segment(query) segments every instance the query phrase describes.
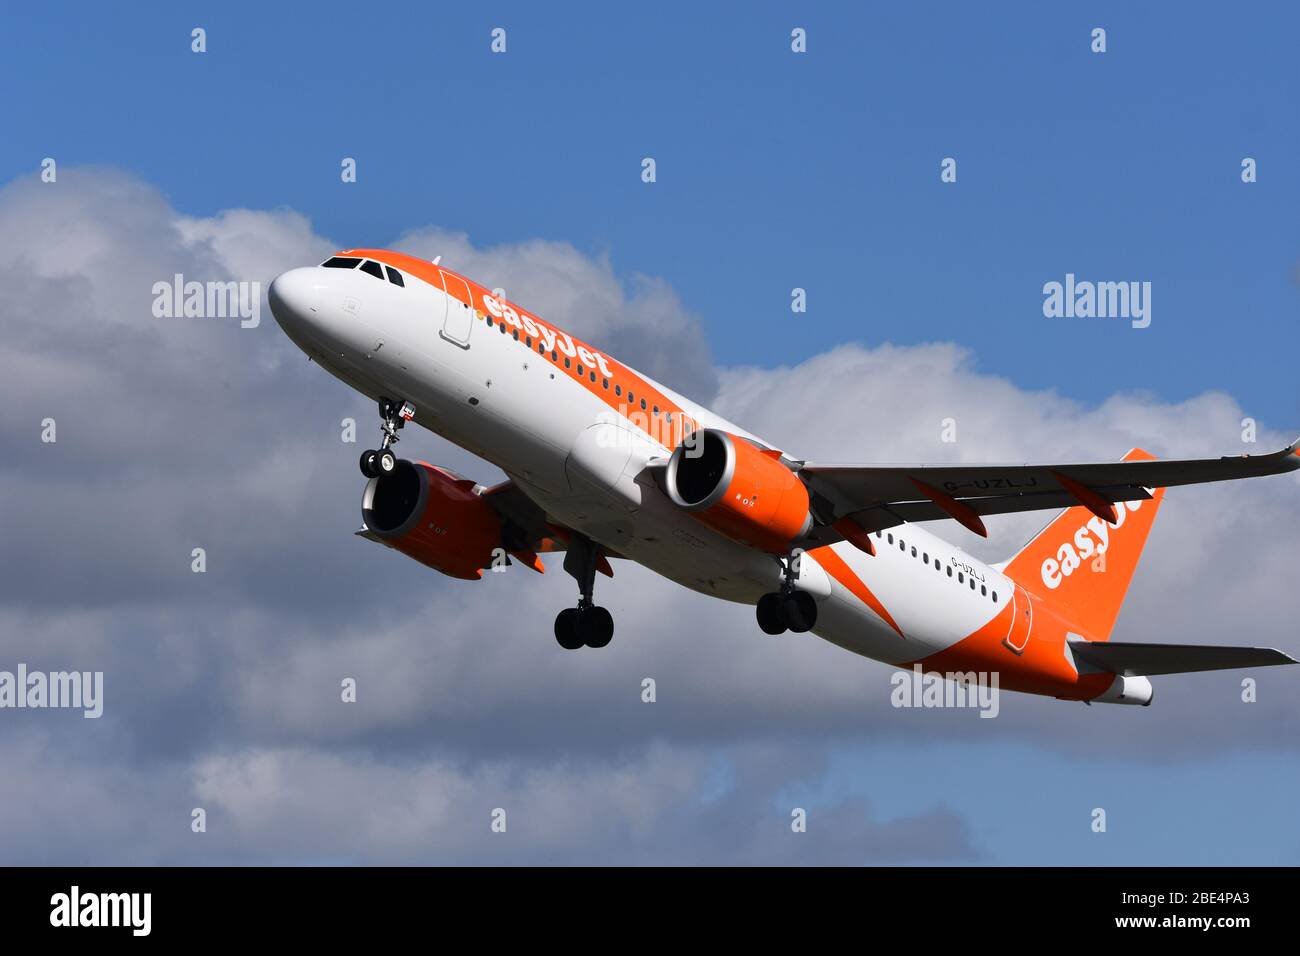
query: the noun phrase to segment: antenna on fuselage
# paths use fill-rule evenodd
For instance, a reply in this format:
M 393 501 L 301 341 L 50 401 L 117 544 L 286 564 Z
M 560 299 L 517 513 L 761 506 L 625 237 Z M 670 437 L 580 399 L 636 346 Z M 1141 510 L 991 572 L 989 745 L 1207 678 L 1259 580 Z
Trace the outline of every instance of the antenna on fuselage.
M 436 265 L 440 264 L 441 255 L 439 255 L 432 260 L 432 264 Z

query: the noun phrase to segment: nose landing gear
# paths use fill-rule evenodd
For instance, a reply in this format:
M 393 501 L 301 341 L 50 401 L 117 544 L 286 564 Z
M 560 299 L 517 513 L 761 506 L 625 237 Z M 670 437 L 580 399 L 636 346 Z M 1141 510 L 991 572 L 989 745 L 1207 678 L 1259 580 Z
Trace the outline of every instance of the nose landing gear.
M 390 446 L 400 440 L 398 432 L 415 414 L 415 407 L 409 402 L 400 402 L 384 397 L 379 400 L 379 412 L 382 420 L 381 429 L 381 444 L 379 450 L 367 450 L 361 454 L 359 462 L 360 470 L 365 477 L 372 478 L 392 473 L 396 467 L 397 460 Z
M 584 646 L 598 648 L 607 646 L 612 639 L 614 628 L 612 616 L 607 609 L 595 605 L 593 601 L 594 578 L 600 553 L 599 546 L 586 537 L 575 532 L 571 537 L 564 563 L 564 570 L 579 582 L 580 598 L 577 607 L 563 609 L 556 617 L 554 631 L 557 642 L 567 650 L 575 650 Z
M 756 608 L 757 622 L 764 633 L 774 635 L 781 634 L 787 630 L 797 633 L 807 632 L 816 624 L 818 608 L 815 600 L 809 592 L 796 590 L 794 583 L 798 555 L 782 558 L 783 570 L 783 583 L 780 592 L 767 593 L 759 599 Z

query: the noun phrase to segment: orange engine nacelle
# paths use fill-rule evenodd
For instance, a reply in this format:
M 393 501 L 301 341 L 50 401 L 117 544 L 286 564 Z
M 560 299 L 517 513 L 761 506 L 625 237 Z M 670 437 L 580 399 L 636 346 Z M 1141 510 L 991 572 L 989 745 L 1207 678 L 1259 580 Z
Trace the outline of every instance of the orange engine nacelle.
M 503 526 L 500 517 L 475 489 L 475 483 L 423 462 L 399 461 L 394 472 L 370 480 L 363 495 L 363 518 L 371 537 L 449 576 L 473 580 L 480 579 L 483 569 L 491 566 L 494 551 L 501 547 Z
M 687 437 L 671 456 L 663 480 L 670 499 L 704 523 L 734 539 L 774 554 L 786 554 L 794 543 L 812 529 L 809 493 L 801 480 L 779 461 L 779 453 L 761 450 L 748 441 L 717 429 L 705 429 Z

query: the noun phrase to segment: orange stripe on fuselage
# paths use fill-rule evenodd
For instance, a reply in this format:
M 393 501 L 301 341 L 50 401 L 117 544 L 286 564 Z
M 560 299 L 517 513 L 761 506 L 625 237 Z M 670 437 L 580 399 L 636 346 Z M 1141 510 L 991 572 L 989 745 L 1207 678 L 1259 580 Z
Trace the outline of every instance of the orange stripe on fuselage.
M 507 309 L 520 319 L 518 344 L 551 364 L 555 370 L 578 382 L 632 425 L 669 449 L 676 447 L 684 437 L 702 426 L 670 399 L 625 365 L 507 300 L 495 297 L 490 290 L 452 270 L 406 254 L 379 249 L 351 249 L 336 254 L 345 256 L 369 258 L 383 262 L 417 278 L 463 302 L 464 298 L 457 288 L 445 289 L 440 273 L 451 275 L 465 282 L 471 292 L 468 304 L 481 322 Z M 544 329 L 554 335 L 554 350 L 537 351 L 545 342 L 534 336 L 531 349 L 526 344 L 528 336 L 522 325 L 524 318 L 539 329 Z M 583 349 L 598 359 L 596 369 L 581 359 Z M 565 343 L 573 349 L 572 356 L 560 343 Z M 504 326 L 503 320 L 493 317 L 493 323 Z M 513 338 L 514 322 L 506 337 Z M 564 359 L 569 358 L 572 366 L 565 368 Z M 615 394 L 615 386 L 621 387 L 622 395 Z M 488 297 L 497 308 L 488 308 Z M 629 393 L 634 396 L 634 404 L 627 399 Z M 611 374 L 603 375 L 606 367 Z M 660 415 L 653 414 L 656 406 Z M 608 378 L 608 389 L 603 383 Z
M 882 603 L 843 559 L 832 550 L 831 546 L 826 545 L 807 552 L 832 577 L 869 607 L 902 637 L 904 636 L 897 623 Z

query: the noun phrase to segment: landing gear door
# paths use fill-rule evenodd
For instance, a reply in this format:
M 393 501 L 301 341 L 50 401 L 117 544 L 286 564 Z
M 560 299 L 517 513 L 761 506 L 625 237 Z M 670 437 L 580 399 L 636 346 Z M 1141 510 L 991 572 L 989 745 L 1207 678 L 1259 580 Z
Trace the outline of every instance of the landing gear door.
M 456 275 L 440 270 L 446 294 L 446 309 L 443 328 L 441 334 L 447 340 L 463 348 L 469 348 L 469 339 L 474 323 L 474 311 L 471 305 L 471 293 L 467 283 Z

